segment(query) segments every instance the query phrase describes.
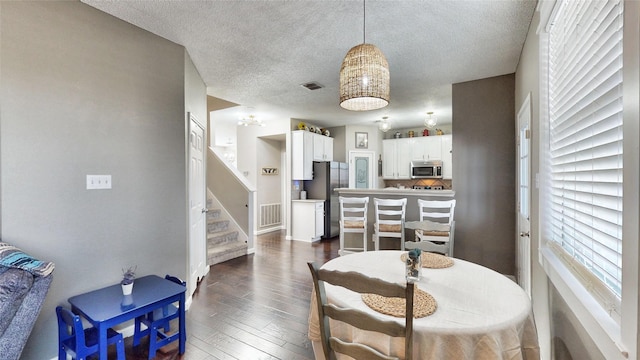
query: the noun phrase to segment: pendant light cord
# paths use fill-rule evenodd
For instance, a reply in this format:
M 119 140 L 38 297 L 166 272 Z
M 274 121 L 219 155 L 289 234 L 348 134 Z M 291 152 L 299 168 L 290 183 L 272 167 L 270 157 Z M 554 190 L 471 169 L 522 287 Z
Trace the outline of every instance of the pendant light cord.
M 363 44 L 367 43 L 366 42 L 366 0 L 363 0 Z

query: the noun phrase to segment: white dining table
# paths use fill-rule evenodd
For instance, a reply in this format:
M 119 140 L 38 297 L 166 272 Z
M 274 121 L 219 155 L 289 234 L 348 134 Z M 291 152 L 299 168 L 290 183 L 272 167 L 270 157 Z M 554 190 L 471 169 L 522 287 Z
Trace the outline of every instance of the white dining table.
M 414 320 L 414 359 L 426 360 L 473 359 L 527 359 L 540 359 L 536 329 L 529 297 L 516 283 L 507 277 L 483 266 L 459 259 L 453 259 L 454 266 L 438 269 L 422 268 L 422 279 L 416 283 L 417 287 L 433 296 L 438 306 L 434 314 Z M 353 271 L 394 283 L 405 283 L 405 264 L 401 259 L 402 251 L 370 251 L 350 254 L 333 259 L 323 265 L 323 269 L 343 271 Z M 404 358 L 404 339 L 389 337 L 383 334 L 360 330 L 351 326 L 331 321 L 332 335 L 371 345 L 386 354 Z M 362 300 L 361 295 L 326 283 L 326 294 L 330 303 L 353 308 L 387 319 L 394 319 L 403 323 L 404 319 L 382 314 L 368 307 Z M 317 305 L 313 294 L 310 308 L 308 336 L 312 342 L 316 360 L 324 359 L 319 331 Z M 344 355 L 337 359 L 351 359 Z

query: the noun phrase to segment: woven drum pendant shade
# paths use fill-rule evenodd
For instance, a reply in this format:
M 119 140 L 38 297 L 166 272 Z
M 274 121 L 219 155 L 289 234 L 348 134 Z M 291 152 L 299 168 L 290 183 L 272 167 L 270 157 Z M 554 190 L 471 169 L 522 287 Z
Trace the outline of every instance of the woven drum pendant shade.
M 363 111 L 379 109 L 388 105 L 389 101 L 390 79 L 388 62 L 382 52 L 375 45 L 363 43 L 350 49 L 343 60 L 340 72 L 340 106 L 348 110 L 359 111 Z

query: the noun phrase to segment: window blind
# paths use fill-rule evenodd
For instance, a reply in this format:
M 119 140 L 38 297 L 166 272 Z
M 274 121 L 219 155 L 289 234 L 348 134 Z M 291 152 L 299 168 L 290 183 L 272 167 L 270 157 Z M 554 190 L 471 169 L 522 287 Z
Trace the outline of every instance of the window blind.
M 564 1 L 559 4 L 549 31 L 549 96 L 550 194 L 550 236 L 567 254 L 605 284 L 617 297 L 621 298 L 622 250 L 622 151 L 623 147 L 622 110 L 622 32 L 623 16 L 622 1 Z

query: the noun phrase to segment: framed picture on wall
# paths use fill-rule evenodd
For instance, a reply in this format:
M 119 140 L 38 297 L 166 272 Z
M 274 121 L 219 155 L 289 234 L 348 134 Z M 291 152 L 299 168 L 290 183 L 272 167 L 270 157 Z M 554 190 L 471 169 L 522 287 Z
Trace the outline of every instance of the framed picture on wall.
M 368 147 L 368 133 L 364 132 L 356 132 L 355 135 L 355 147 L 358 149 L 367 149 Z

